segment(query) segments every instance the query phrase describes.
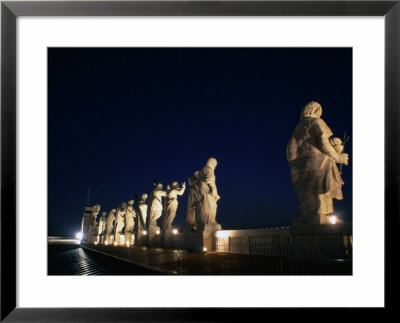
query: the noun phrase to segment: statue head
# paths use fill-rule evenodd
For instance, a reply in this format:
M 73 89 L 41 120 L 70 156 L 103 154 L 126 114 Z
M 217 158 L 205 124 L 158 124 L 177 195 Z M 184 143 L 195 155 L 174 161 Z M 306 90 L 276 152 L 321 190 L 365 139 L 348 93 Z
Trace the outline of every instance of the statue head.
M 173 189 L 177 189 L 179 187 L 179 183 L 177 181 L 173 181 L 175 182 L 172 182 L 171 187 Z
M 155 188 L 156 190 L 160 190 L 164 188 L 163 187 L 162 183 L 157 183 Z
M 115 207 L 114 209 L 111 209 L 110 213 L 115 213 L 116 211 Z
M 141 195 L 141 198 L 144 202 L 147 198 L 149 196 L 145 193 Z
M 127 205 L 125 202 L 122 202 L 120 206 L 120 209 L 125 209 Z
M 307 103 L 302 110 L 301 115 L 301 120 L 302 120 L 307 117 L 316 118 L 320 118 L 322 114 L 322 107 L 319 103 L 315 101 L 310 101 L 312 102 Z
M 208 159 L 206 165 L 207 166 L 211 167 L 212 168 L 216 168 L 217 164 L 217 160 L 214 158 L 212 157 Z
M 195 170 L 193 177 L 195 178 L 193 179 L 198 179 L 200 171 L 198 170 L 196 172 Z
M 134 204 L 134 200 L 129 200 L 128 203 L 128 205 L 132 205 L 131 206 Z
M 92 207 L 92 215 L 94 215 L 94 216 L 98 214 L 100 210 L 100 205 L 98 204 Z

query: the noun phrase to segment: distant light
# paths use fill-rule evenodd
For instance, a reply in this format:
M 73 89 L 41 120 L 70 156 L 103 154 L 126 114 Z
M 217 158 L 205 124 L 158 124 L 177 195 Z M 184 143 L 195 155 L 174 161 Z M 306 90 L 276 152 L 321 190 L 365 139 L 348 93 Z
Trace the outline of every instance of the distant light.
M 206 252 L 207 252 L 207 247 L 203 247 L 203 251 Z
M 147 235 L 147 231 L 143 231 L 143 235 Z
M 159 235 L 160 234 L 160 230 L 156 230 L 156 235 Z
M 118 244 L 116 240 L 114 243 L 114 246 L 117 246 Z
M 105 241 L 105 245 L 108 245 L 110 243 L 107 241 Z
M 93 243 L 96 245 L 99 243 L 96 241 Z
M 336 224 L 337 220 L 337 217 L 333 215 L 334 216 L 331 216 L 330 215 L 329 220 L 331 224 Z
M 76 239 L 81 240 L 82 240 L 83 235 L 82 232 L 77 232 L 76 235 Z
M 172 233 L 175 235 L 179 232 L 178 231 L 177 229 L 173 229 Z
M 130 247 L 130 242 L 128 242 L 130 241 L 126 242 L 126 246 L 129 247 Z

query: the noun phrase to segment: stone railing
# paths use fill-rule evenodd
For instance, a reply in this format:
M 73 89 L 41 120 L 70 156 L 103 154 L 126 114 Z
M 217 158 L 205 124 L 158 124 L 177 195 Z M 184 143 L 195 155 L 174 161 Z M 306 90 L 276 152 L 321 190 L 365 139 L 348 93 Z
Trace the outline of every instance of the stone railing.
M 275 228 L 258 229 L 242 230 L 226 230 L 216 231 L 214 234 L 214 251 L 223 252 L 249 254 L 275 256 L 291 256 L 292 248 L 292 238 L 290 234 L 290 227 L 279 227 Z

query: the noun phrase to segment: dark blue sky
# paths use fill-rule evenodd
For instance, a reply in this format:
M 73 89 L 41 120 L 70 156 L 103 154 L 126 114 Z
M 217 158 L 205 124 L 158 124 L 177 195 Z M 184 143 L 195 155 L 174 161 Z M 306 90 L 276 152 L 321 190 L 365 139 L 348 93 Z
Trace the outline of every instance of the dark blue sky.
M 139 194 L 151 192 L 155 176 L 164 186 L 176 180 L 182 182 L 203 166 L 209 157 L 215 157 L 219 164 L 216 170 L 217 185 L 221 199 L 218 205 L 217 220 L 224 229 L 255 228 L 289 225 L 297 210 L 298 200 L 291 183 L 290 172 L 285 154 L 287 142 L 298 122 L 302 107 L 311 100 L 319 101 L 323 108 L 323 118 L 336 136 L 342 137 L 345 129 L 352 138 L 352 48 L 310 48 L 306 49 L 280 48 L 129 48 L 108 49 L 90 48 L 49 48 L 48 53 L 48 202 L 49 234 L 73 234 L 78 231 L 89 188 L 91 205 L 99 202 L 102 211 L 108 211 Z M 335 210 L 344 220 L 352 221 L 352 147 L 350 139 L 345 149 L 350 155 L 350 165 L 344 168 L 344 201 L 334 201 Z M 180 199 L 174 226 L 184 227 L 186 218 L 187 192 Z

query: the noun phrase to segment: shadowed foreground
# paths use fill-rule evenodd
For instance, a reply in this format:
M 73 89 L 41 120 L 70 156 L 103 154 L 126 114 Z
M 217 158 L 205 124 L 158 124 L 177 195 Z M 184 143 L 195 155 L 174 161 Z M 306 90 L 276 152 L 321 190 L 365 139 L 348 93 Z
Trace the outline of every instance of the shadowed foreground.
M 93 251 L 83 249 L 76 240 L 59 239 L 49 240 L 48 243 L 48 275 L 161 275 L 161 273 L 154 271 L 108 256 L 97 253 Z

